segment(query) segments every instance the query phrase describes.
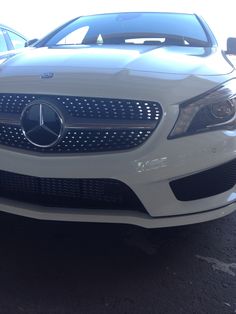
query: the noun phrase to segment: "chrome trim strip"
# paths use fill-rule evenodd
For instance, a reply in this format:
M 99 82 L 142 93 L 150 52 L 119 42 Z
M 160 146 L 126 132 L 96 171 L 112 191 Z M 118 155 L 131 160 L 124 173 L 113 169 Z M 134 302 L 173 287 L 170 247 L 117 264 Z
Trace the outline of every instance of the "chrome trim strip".
M 20 114 L 4 113 L 0 113 L 0 125 L 3 124 L 16 126 L 20 126 L 21 125 L 20 120 L 21 120 L 21 116 Z
M 69 120 L 65 120 L 65 129 L 99 129 L 103 130 L 118 129 L 143 129 L 152 130 L 156 127 L 157 121 L 149 120 L 151 121 L 127 120 L 110 120 L 86 119 L 71 119 Z
M 127 120 L 95 119 L 91 119 L 75 118 L 71 117 L 71 118 L 67 116 L 64 122 L 64 129 L 94 129 L 99 130 L 99 129 L 103 130 L 118 129 L 116 130 L 123 129 L 138 129 L 153 130 L 156 126 L 158 121 L 154 120 L 145 121 L 137 120 Z M 4 124 L 6 125 L 21 126 L 21 115 L 19 114 L 0 113 L 0 125 Z

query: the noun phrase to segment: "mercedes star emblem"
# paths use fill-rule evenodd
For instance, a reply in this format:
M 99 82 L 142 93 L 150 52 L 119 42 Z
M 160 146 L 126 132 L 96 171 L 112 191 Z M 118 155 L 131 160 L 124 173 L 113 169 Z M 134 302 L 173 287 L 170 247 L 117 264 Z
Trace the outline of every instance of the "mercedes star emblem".
M 61 115 L 58 109 L 52 104 L 46 101 L 38 100 L 33 102 L 26 106 L 22 113 L 21 118 L 21 125 L 23 133 L 26 139 L 32 144 L 38 147 L 50 147 L 56 144 L 60 138 L 62 134 L 63 130 L 63 120 Z

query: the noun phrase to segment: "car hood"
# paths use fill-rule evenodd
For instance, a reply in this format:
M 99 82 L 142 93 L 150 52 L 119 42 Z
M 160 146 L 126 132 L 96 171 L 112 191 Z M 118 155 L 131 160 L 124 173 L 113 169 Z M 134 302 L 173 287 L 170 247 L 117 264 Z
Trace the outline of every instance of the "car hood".
M 83 46 L 75 48 L 40 48 L 28 49 L 23 53 L 18 54 L 4 62 L 7 69 L 15 70 L 16 74 L 20 72 L 40 72 L 49 70 L 56 71 L 66 71 L 93 70 L 104 70 L 117 71 L 126 69 L 131 70 L 161 73 L 178 74 L 207 75 L 205 76 L 226 74 L 232 71 L 231 65 L 223 58 L 221 53 L 215 49 L 211 48 L 188 47 L 168 46 L 161 47 L 151 46 L 140 46 L 136 45 L 120 46 L 111 45 L 106 47 L 100 46 L 97 47 Z
M 49 48 L 27 48 L 21 53 L 7 55 L 0 59 L 0 93 L 16 93 L 53 95 L 79 95 L 95 97 L 153 100 L 168 104 L 173 104 L 198 95 L 218 85 L 234 75 L 227 75 L 235 69 L 226 61 L 221 52 L 215 48 L 173 47 L 175 46 L 163 47 L 130 45 L 128 46 L 102 46 L 94 47 L 82 46 L 78 48 L 57 49 Z

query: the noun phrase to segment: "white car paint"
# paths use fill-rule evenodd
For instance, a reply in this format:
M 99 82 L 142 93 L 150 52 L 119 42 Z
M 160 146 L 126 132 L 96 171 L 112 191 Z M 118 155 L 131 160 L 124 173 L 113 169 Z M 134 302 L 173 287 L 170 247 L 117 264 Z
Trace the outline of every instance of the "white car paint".
M 236 150 L 236 130 L 218 130 L 170 140 L 167 139 L 179 115 L 179 104 L 219 86 L 229 80 L 235 78 L 235 70 L 219 48 L 161 47 L 104 47 L 82 47 L 78 49 L 63 49 L 31 48 L 5 60 L 0 66 L 0 93 L 16 93 L 62 95 L 130 99 L 160 102 L 163 110 L 162 120 L 149 139 L 139 147 L 126 151 L 64 155 L 60 154 L 49 155 L 0 146 L 0 170 L 38 177 L 57 178 L 111 178 L 126 183 L 136 194 L 146 209 L 146 213 L 117 210 L 113 211 L 100 209 L 94 210 L 62 208 L 52 208 L 18 202 L 10 199 L 0 198 L 0 210 L 33 218 L 54 220 L 123 223 L 134 224 L 149 228 L 182 225 L 206 221 L 221 217 L 236 210 L 236 187 L 225 192 L 209 197 L 186 202 L 178 201 L 171 190 L 169 181 L 209 169 L 234 159 Z M 49 72 L 54 74 L 53 78 L 42 80 L 41 75 Z

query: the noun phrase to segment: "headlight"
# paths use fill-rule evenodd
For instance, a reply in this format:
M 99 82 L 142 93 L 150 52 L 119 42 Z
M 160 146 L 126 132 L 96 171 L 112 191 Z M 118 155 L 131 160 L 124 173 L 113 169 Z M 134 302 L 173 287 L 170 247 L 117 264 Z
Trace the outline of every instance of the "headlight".
M 181 104 L 179 109 L 180 109 L 179 115 L 174 127 L 170 134 L 168 138 L 173 138 L 190 135 L 201 132 L 206 132 L 211 130 L 220 129 L 227 129 L 227 130 L 236 128 L 236 79 L 227 82 L 216 89 Z

